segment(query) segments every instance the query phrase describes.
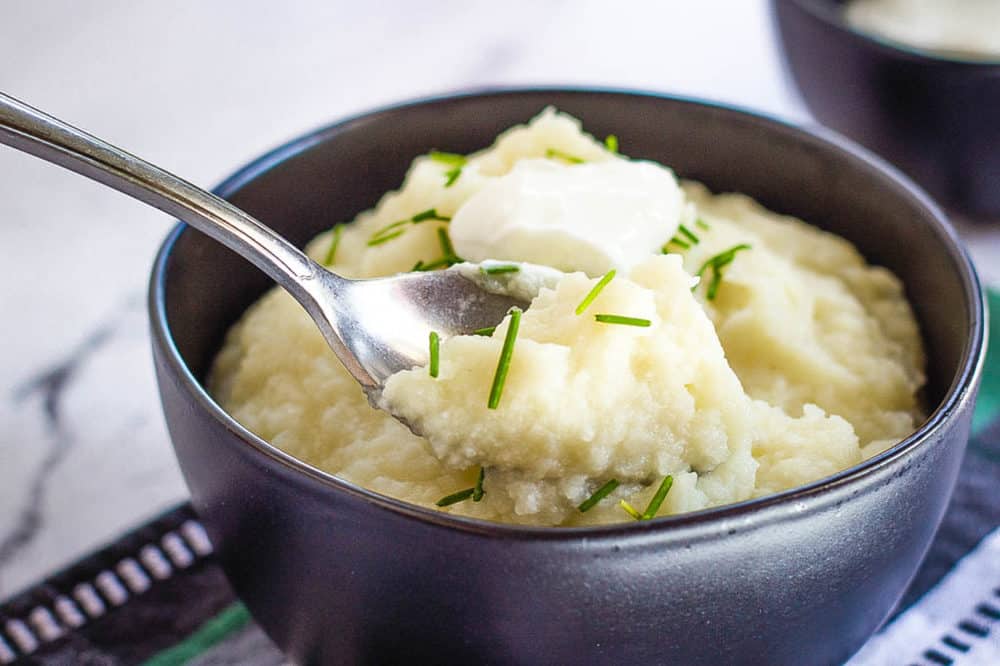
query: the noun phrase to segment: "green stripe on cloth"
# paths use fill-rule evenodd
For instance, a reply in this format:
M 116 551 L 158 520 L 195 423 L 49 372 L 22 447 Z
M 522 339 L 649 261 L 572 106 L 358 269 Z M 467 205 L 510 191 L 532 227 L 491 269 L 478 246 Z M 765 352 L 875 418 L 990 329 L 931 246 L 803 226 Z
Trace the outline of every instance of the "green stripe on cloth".
M 196 631 L 183 641 L 155 655 L 143 664 L 146 666 L 172 666 L 185 664 L 244 627 L 250 622 L 250 614 L 242 603 L 236 602 L 205 623 Z
M 979 392 L 973 424 L 973 432 L 977 432 L 1000 415 L 1000 293 L 990 289 L 987 293 L 988 310 L 991 315 L 988 336 L 988 351 L 983 370 L 981 387 Z

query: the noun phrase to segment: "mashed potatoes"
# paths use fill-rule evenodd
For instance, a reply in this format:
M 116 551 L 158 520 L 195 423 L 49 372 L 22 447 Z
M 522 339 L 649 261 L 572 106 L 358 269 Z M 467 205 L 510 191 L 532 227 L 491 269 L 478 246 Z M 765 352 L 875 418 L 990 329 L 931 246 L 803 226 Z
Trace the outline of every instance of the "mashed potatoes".
M 969 58 L 1000 59 L 1000 2 L 996 0 L 852 0 L 847 4 L 846 16 L 849 22 L 860 29 L 906 45 L 936 51 L 942 54 Z
M 482 278 L 535 298 L 522 316 L 498 408 L 486 406 L 511 317 L 489 334 L 443 340 L 437 377 L 420 367 L 391 377 L 382 403 L 425 435 L 419 438 L 386 412 L 373 409 L 303 310 L 284 292 L 276 288 L 254 305 L 231 331 L 211 373 L 210 389 L 222 406 L 249 429 L 302 460 L 372 490 L 427 506 L 483 480 L 480 502 L 468 496 L 442 510 L 498 521 L 546 525 L 605 523 L 632 519 L 619 503 L 622 499 L 642 511 L 668 475 L 673 483 L 656 515 L 699 509 L 787 489 L 832 474 L 878 452 L 907 435 L 923 417 L 917 394 L 923 383 L 923 354 L 917 326 L 897 279 L 882 268 L 868 266 L 848 241 L 764 209 L 743 195 L 714 195 L 694 182 L 679 187 L 668 170 L 652 173 L 650 179 L 667 190 L 661 198 L 632 193 L 646 213 L 628 216 L 639 208 L 627 206 L 607 224 L 648 225 L 619 251 L 605 251 L 599 242 L 566 253 L 553 246 L 561 271 L 521 271 Z M 489 217 L 497 207 L 481 203 L 494 192 L 510 192 L 502 178 L 526 162 L 552 161 L 564 170 L 539 167 L 543 179 L 591 177 L 604 162 L 618 175 L 627 161 L 581 131 L 576 120 L 549 110 L 528 124 L 505 132 L 492 147 L 462 160 L 445 156 L 417 158 L 402 187 L 343 229 L 336 248 L 334 270 L 354 278 L 385 275 L 448 259 L 440 231 L 456 225 L 454 254 L 484 239 L 462 219 Z M 531 256 L 504 255 L 507 261 L 542 258 L 530 234 L 542 233 L 555 245 L 574 231 L 570 214 L 561 223 L 550 189 L 515 207 L 521 216 L 489 223 L 519 241 L 504 246 L 503 233 L 490 240 L 496 248 L 525 247 Z M 310 243 L 308 254 L 321 261 L 328 257 L 333 239 L 327 232 Z M 581 314 L 577 308 L 609 267 L 618 271 Z M 584 513 L 576 507 L 613 480 L 618 486 Z M 637 325 L 597 322 L 596 313 L 630 317 Z

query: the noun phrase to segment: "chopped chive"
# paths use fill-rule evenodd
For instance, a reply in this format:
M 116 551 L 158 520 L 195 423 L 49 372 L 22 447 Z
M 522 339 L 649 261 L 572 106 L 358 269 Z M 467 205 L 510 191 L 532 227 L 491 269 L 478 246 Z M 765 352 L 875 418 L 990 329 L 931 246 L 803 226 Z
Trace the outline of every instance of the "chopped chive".
M 647 319 L 630 317 L 611 314 L 595 314 L 595 320 L 602 323 L 625 325 L 640 327 L 647 327 L 651 326 L 651 320 Z
M 624 510 L 632 517 L 636 520 L 642 520 L 642 514 L 637 511 L 632 505 L 622 498 L 619 502 L 619 504 L 623 510 Z
M 491 327 L 487 327 L 476 329 L 472 334 L 479 336 L 492 336 L 496 328 L 496 325 Z
M 691 243 L 697 245 L 701 240 L 689 229 L 684 225 L 679 225 L 679 230 L 683 236 L 690 240 Z
M 483 487 L 483 483 L 485 478 L 485 467 L 480 467 L 480 468 L 476 484 L 473 490 L 472 499 L 475 502 L 480 502 L 485 494 Z
M 485 267 L 480 266 L 480 271 L 485 275 L 489 275 L 510 273 L 519 272 L 520 267 L 511 263 L 506 265 L 500 265 Z
M 464 166 L 467 162 L 466 156 L 460 154 L 436 151 L 432 151 L 429 155 L 432 160 L 452 167 L 445 172 L 446 181 L 444 187 L 451 187 L 461 174 Z
M 437 230 L 439 241 L 445 260 L 452 263 L 459 263 L 463 260 L 456 254 L 447 231 L 443 227 L 439 227 Z
M 414 271 L 428 271 L 444 267 L 449 267 L 464 260 L 456 254 L 446 230 L 442 227 L 438 227 L 437 232 L 440 246 L 441 246 L 444 256 L 436 260 L 426 263 L 421 260 L 416 263 L 411 270 Z M 440 220 L 447 221 L 443 218 L 434 218 Z M 431 219 L 429 216 L 423 219 Z
M 739 251 L 752 249 L 750 245 L 744 243 L 732 247 L 716 255 L 710 259 L 705 263 L 711 263 L 720 266 L 724 266 L 732 262 Z
M 427 220 L 433 220 L 445 222 L 449 222 L 451 218 L 445 217 L 438 214 L 436 209 L 432 208 L 416 214 L 410 218 L 394 222 L 378 230 L 373 234 L 368 242 L 368 246 L 376 246 L 400 236 L 406 231 L 400 228 L 410 224 L 418 224 Z
M 695 222 L 696 226 L 704 230 L 706 230 L 710 229 L 710 227 L 707 222 L 700 218 L 697 218 Z
M 332 241 L 324 260 L 323 264 L 326 266 L 330 266 L 334 264 L 336 252 L 343 232 L 343 225 L 339 224 L 332 229 Z
M 555 149 L 549 148 L 546 152 L 546 158 L 557 158 L 576 164 L 585 163 L 583 159 Z
M 430 355 L 429 370 L 429 375 L 434 378 L 438 377 L 439 371 L 440 343 L 440 338 L 437 332 L 431 331 L 429 335 L 429 351 Z
M 603 485 L 588 498 L 578 506 L 578 510 L 583 514 L 592 508 L 605 498 L 619 486 L 619 483 L 616 479 L 612 479 Z
M 428 156 L 433 160 L 440 163 L 455 166 L 462 166 L 467 162 L 467 158 L 464 155 L 453 153 L 437 151 L 431 151 Z
M 394 222 L 386 226 L 381 228 L 372 234 L 371 240 L 375 240 L 397 229 L 410 223 L 410 220 L 406 219 Z
M 600 293 L 616 275 L 615 269 L 612 269 L 601 278 L 588 293 L 580 303 L 575 310 L 576 315 L 582 314 L 596 298 Z
M 714 300 L 717 295 L 718 290 L 721 284 L 722 276 L 721 270 L 714 266 L 713 265 L 712 277 L 706 292 L 706 298 L 710 301 Z
M 490 393 L 488 403 L 488 409 L 497 409 L 503 390 L 506 378 L 509 370 L 522 312 L 520 308 L 515 307 L 510 310 L 510 319 Z
M 705 261 L 696 273 L 697 277 L 701 278 L 704 272 L 710 268 L 712 275 L 706 293 L 707 300 L 714 300 L 717 294 L 723 276 L 722 269 L 733 261 L 736 255 L 739 251 L 751 249 L 750 244 L 739 244 L 712 257 Z M 697 288 L 696 284 L 692 291 Z
M 647 520 L 651 520 L 659 510 L 665 498 L 672 486 L 673 480 L 672 476 L 667 475 L 662 482 L 642 515 L 642 519 Z
M 428 263 L 419 262 L 414 268 L 413 271 L 428 271 L 443 267 L 450 266 L 453 262 L 446 258 L 442 258 Z
M 460 166 L 455 167 L 445 172 L 446 180 L 444 186 L 446 188 L 451 187 L 455 183 L 462 173 L 464 167 Z
M 467 500 L 474 494 L 476 488 L 468 488 L 444 497 L 436 502 L 437 507 L 445 507 Z
M 619 142 L 617 136 L 613 134 L 609 134 L 605 139 L 604 143 L 607 150 L 613 153 L 618 153 Z
M 678 246 L 684 249 L 690 249 L 691 245 L 687 242 L 679 238 L 675 237 L 668 241 L 667 245 L 673 244 Z M 666 245 L 663 250 L 666 251 Z
M 401 229 L 390 234 L 373 238 L 366 243 L 370 247 L 379 245 L 391 240 L 400 236 L 405 232 Z
M 451 218 L 439 215 L 434 207 L 414 215 L 409 221 L 415 224 L 428 220 L 432 220 L 448 222 Z

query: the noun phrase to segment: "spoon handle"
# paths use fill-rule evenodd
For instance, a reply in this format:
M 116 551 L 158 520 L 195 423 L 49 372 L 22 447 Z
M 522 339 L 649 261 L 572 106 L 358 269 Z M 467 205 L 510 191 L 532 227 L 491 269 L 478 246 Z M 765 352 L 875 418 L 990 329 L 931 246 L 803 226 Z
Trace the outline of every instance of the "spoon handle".
M 0 142 L 95 180 L 144 202 L 190 224 L 249 260 L 296 296 L 312 300 L 305 285 L 316 276 L 318 266 L 299 250 L 251 216 L 224 200 L 147 162 L 5 94 L 0 91 Z

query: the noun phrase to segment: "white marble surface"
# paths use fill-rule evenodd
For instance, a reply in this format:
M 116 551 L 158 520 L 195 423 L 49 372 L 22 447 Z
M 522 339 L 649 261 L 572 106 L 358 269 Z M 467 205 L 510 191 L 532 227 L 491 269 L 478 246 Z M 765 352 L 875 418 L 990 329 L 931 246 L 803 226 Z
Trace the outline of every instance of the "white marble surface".
M 525 1 L 351 2 L 200 2 L 12 0 L 3 4 L 0 22 L 0 88 L 203 185 L 213 185 L 244 161 L 286 139 L 342 115 L 400 99 L 472 86 L 527 83 L 604 84 L 676 92 L 742 104 L 799 120 L 808 116 L 783 76 L 764 0 L 703 0 L 679 10 L 676 2 Z M 143 298 L 152 257 L 172 221 L 114 192 L 14 151 L 0 148 L 0 301 L 4 333 L 0 364 L 0 599 L 186 497 L 168 442 L 154 386 Z M 996 231 L 967 227 L 974 255 L 990 282 L 1000 283 L 1000 244 Z

